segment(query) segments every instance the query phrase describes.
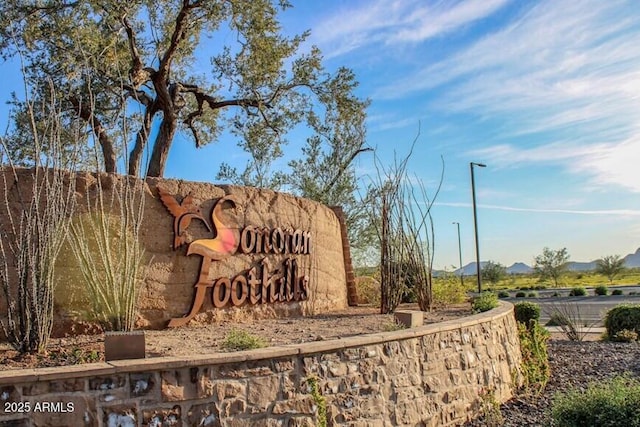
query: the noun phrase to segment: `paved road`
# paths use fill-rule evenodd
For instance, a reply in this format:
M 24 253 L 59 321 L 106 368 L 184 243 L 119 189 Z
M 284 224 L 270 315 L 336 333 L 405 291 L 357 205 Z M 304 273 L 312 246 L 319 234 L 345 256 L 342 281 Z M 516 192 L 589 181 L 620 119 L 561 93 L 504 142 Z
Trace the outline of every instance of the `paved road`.
M 546 296 L 541 292 L 539 298 L 504 298 L 504 300 L 514 303 L 525 301 L 535 302 L 541 306 L 541 323 L 546 323 L 554 311 L 558 311 L 565 314 L 569 314 L 578 323 L 585 323 L 591 326 L 602 325 L 602 320 L 609 309 L 621 304 L 640 304 L 640 295 L 602 296 L 568 297 L 569 296 L 557 297 Z

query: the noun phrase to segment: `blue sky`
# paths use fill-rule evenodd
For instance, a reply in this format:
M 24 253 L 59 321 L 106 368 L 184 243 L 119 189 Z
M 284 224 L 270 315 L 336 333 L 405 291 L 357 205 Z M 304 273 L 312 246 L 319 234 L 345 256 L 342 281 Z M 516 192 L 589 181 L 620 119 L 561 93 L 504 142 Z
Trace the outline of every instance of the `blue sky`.
M 283 13 L 282 21 L 287 34 L 311 29 L 309 44 L 319 45 L 330 70 L 342 65 L 352 68 L 360 81 L 359 94 L 372 100 L 367 123 L 368 145 L 377 149 L 379 158 L 390 159 L 394 151 L 403 156 L 421 129 L 409 169 L 433 190 L 440 174 L 440 155 L 445 161 L 445 182 L 433 210 L 436 232 L 435 268 L 458 266 L 458 242 L 454 220 L 461 223 L 463 264 L 475 259 L 469 161 L 487 163 L 487 168 L 475 170 L 481 258 L 509 265 L 518 260 L 530 264 L 543 247 L 567 248 L 573 261 L 586 261 L 612 254 L 624 255 L 640 247 L 640 7 L 636 1 L 535 1 L 481 0 L 459 1 L 389 0 L 329 0 L 322 2 L 293 0 L 294 8 Z M 185 140 L 175 141 L 165 176 L 200 181 L 213 181 L 221 159 L 241 167 L 247 159 L 240 152 L 230 156 L 236 145 L 226 137 L 198 152 Z M 372 154 L 360 156 L 356 166 L 365 181 L 375 173 Z M 0 99 L 7 100 L 16 72 L 6 65 L 0 71 L 4 83 Z M 7 113 L 0 109 L 0 126 L 5 127 Z M 289 156 L 296 156 L 296 143 L 291 144 Z

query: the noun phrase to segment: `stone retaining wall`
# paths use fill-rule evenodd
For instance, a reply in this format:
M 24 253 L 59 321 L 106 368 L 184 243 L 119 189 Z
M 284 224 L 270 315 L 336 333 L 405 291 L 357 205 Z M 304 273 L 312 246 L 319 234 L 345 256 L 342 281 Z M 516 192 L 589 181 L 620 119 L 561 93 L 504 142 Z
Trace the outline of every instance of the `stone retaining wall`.
M 517 331 L 511 303 L 502 302 L 497 309 L 462 319 L 411 329 L 241 352 L 196 356 L 187 359 L 171 357 L 123 361 L 57 368 L 0 372 L 0 426 L 274 426 L 316 426 L 325 405 L 328 426 L 441 426 L 458 425 L 477 414 L 481 392 L 493 392 L 497 402 L 511 397 L 521 360 Z M 28 405 L 30 413 L 15 413 Z M 319 393 L 312 393 L 315 384 Z

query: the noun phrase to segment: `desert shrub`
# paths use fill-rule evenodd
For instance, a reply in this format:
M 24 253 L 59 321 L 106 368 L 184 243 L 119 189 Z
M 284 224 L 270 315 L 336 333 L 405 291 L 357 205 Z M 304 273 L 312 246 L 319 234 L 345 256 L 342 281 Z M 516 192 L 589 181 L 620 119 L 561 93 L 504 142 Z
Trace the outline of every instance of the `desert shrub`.
M 608 311 L 605 318 L 605 327 L 607 330 L 607 335 L 610 337 L 615 337 L 617 333 L 623 330 L 627 330 L 636 332 L 636 334 L 640 334 L 640 305 L 631 305 L 624 304 L 615 307 Z
M 627 377 L 616 377 L 609 380 L 589 384 L 585 391 L 584 387 L 571 389 L 565 393 L 556 393 L 552 406 L 552 417 L 555 425 L 559 427 L 598 426 L 627 426 L 636 427 L 640 426 L 640 380 Z
M 539 320 L 541 310 L 539 305 L 535 303 L 529 302 L 519 302 L 514 305 L 514 314 L 517 321 L 528 325 L 531 319 L 537 321 Z
M 447 305 L 460 304 L 467 301 L 467 290 L 461 285 L 459 281 L 453 282 L 442 282 L 438 281 L 433 283 L 433 302 L 437 305 Z
M 545 312 L 549 315 L 550 319 L 546 326 L 558 326 L 567 339 L 574 341 L 583 341 L 589 332 L 601 320 L 587 320 L 581 311 L 580 304 L 565 302 L 563 303 L 552 303 L 545 306 Z
M 523 377 L 523 387 L 526 392 L 537 394 L 541 393 L 548 381 L 550 376 L 550 368 L 548 358 L 547 342 L 550 335 L 548 331 L 544 328 L 535 320 L 530 320 L 529 324 L 517 323 L 520 342 L 520 347 L 522 355 L 521 369 Z
M 489 389 L 482 389 L 479 394 L 480 402 L 480 411 L 482 414 L 482 421 L 484 426 L 491 427 L 496 427 L 504 425 L 504 419 L 500 407 L 500 402 L 496 399 L 495 392 Z
M 266 342 L 261 338 L 253 335 L 245 331 L 237 329 L 232 329 L 226 336 L 221 346 L 223 350 L 234 351 L 238 351 L 254 349 L 266 347 Z
M 587 292 L 585 288 L 583 287 L 575 287 L 573 288 L 572 288 L 569 294 L 569 296 L 586 296 L 587 294 Z
M 87 197 L 85 206 L 86 212 L 72 220 L 69 245 L 75 258 L 77 268 L 82 277 L 81 300 L 86 299 L 89 319 L 98 321 L 106 330 L 127 331 L 133 330 L 136 318 L 140 285 L 145 277 L 145 252 L 140 240 L 144 215 L 144 181 L 133 178 L 125 178 L 120 183 L 104 181 L 99 176 L 96 181 L 96 195 L 94 199 Z
M 358 303 L 363 304 L 369 304 L 379 308 L 380 304 L 380 300 L 381 294 L 379 281 L 373 277 L 365 276 L 356 277 L 355 281 L 357 290 L 358 299 Z
M 620 289 L 616 289 L 612 290 L 612 295 L 623 295 L 623 291 Z
M 397 331 L 402 330 L 407 328 L 408 327 L 404 324 L 395 319 L 389 319 L 389 320 L 383 323 L 382 326 L 383 331 L 388 332 Z
M 539 296 L 538 295 L 536 292 L 529 292 L 527 295 L 527 297 L 531 298 L 535 298 Z
M 611 338 L 612 341 L 623 342 L 629 342 L 638 341 L 638 333 L 632 330 L 623 329 L 615 334 L 616 335 Z
M 510 297 L 510 296 L 509 292 L 505 291 L 499 291 L 498 296 L 500 298 L 506 298 Z
M 565 315 L 562 314 L 557 312 L 555 312 L 550 315 L 550 320 L 544 325 L 547 326 L 565 326 L 570 324 L 570 322 Z
M 517 298 L 522 298 L 526 297 L 526 293 L 524 292 L 520 291 L 515 294 L 516 299 Z
M 628 295 L 633 296 L 633 295 L 637 295 L 637 292 L 635 291 L 630 291 L 628 294 Z
M 555 292 L 550 296 L 555 297 L 559 297 L 561 296 L 559 292 Z
M 433 282 L 432 288 L 433 300 L 435 305 L 445 306 L 449 305 L 460 304 L 467 301 L 467 293 L 459 278 L 450 273 L 448 273 L 437 280 Z
M 482 294 L 474 298 L 472 304 L 473 311 L 477 313 L 482 312 L 488 311 L 498 306 L 498 298 L 496 294 L 489 292 L 483 292 Z
M 604 296 L 608 295 L 609 291 L 606 285 L 598 285 L 594 290 L 595 294 L 597 295 Z

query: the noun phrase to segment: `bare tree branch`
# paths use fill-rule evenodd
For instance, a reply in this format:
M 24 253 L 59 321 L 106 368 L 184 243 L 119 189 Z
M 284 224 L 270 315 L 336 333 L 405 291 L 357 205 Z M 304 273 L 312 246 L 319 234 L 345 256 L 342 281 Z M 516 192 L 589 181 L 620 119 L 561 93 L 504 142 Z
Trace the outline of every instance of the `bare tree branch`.
M 151 68 L 143 68 L 143 64 L 141 60 L 137 45 L 135 34 L 125 14 L 121 20 L 126 32 L 129 44 L 129 46 L 132 58 L 132 66 L 128 73 L 135 89 L 139 88 L 143 84 L 151 80 L 151 76 L 156 71 Z
M 162 75 L 163 78 L 167 78 L 172 60 L 180 42 L 184 40 L 186 36 L 186 25 L 189 14 L 191 10 L 200 6 L 199 2 L 190 3 L 190 0 L 183 0 L 181 8 L 176 18 L 174 30 L 172 34 L 170 44 L 168 48 L 165 52 L 161 60 L 158 72 Z

